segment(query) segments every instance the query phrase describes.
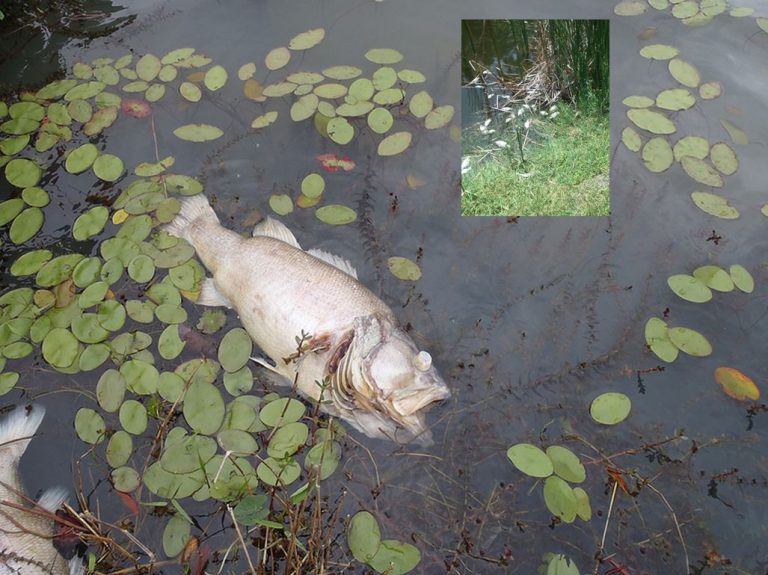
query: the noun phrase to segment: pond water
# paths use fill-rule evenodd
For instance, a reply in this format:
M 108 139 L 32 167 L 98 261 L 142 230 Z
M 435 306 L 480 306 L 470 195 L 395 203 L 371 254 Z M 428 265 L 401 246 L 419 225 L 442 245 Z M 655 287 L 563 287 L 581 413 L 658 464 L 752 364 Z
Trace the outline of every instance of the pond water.
M 731 400 L 714 381 L 714 368 L 729 365 L 752 377 L 765 393 L 766 288 L 765 177 L 764 67 L 768 38 L 751 19 L 721 15 L 704 27 L 686 27 L 664 10 L 635 17 L 614 16 L 612 2 L 516 2 L 369 1 L 193 2 L 141 2 L 116 10 L 94 3 L 110 22 L 126 20 L 115 33 L 94 39 L 75 38 L 16 55 L 0 67 L 3 83 L 40 88 L 57 66 L 69 76 L 75 62 L 193 47 L 230 71 L 229 83 L 197 105 L 186 104 L 175 94 L 152 105 L 154 123 L 123 116 L 98 139 L 99 148 L 122 157 L 127 169 L 160 156 L 175 156 L 174 172 L 198 177 L 226 226 L 247 233 L 257 212 L 268 214 L 271 193 L 296 195 L 303 176 L 318 169 L 317 154 L 340 153 L 357 162 L 352 172 L 326 173 L 325 202 L 347 204 L 359 212 L 356 223 L 333 227 L 316 220 L 312 209 L 298 209 L 283 218 L 303 246 L 318 247 L 351 260 L 362 281 L 389 303 L 421 347 L 428 348 L 454 395 L 428 414 L 436 443 L 430 448 L 397 447 L 356 434 L 343 444 L 342 469 L 324 483 L 330 504 L 340 498 L 344 517 L 366 508 L 378 518 L 385 537 L 410 542 L 422 551 L 418 573 L 533 573 L 547 552 L 568 554 L 583 573 L 685 573 L 686 560 L 692 573 L 764 573 L 768 567 L 765 514 L 767 481 L 764 403 Z M 428 132 L 413 125 L 414 141 L 405 153 L 389 158 L 376 156 L 376 138 L 365 133 L 343 148 L 322 137 L 309 122 L 289 122 L 287 101 L 276 104 L 283 118 L 265 130 L 252 131 L 250 121 L 272 107 L 245 99 L 236 72 L 243 63 L 255 61 L 262 80 L 264 55 L 306 29 L 324 27 L 324 43 L 300 55 L 298 69 L 319 70 L 337 64 L 364 65 L 363 53 L 374 47 L 395 47 L 405 55 L 403 65 L 423 72 L 436 103 L 460 106 L 460 18 L 611 18 L 612 215 L 607 218 L 460 218 L 459 147 L 446 128 Z M 700 134 L 713 141 L 731 141 L 719 122 L 724 117 L 748 132 L 751 145 L 735 146 L 741 166 L 721 191 L 742 214 L 734 221 L 715 219 L 694 206 L 689 193 L 700 188 L 677 164 L 662 174 L 651 174 L 621 143 L 621 131 L 629 124 L 621 100 L 630 95 L 652 95 L 674 84 L 663 62 L 646 61 L 637 52 L 649 42 L 674 44 L 705 78 L 722 82 L 724 95 L 675 115 L 679 134 Z M 92 452 L 77 438 L 71 421 L 79 407 L 97 408 L 92 394 L 102 369 L 72 376 L 52 372 L 38 351 L 12 366 L 23 375 L 17 386 L 0 399 L 0 407 L 35 398 L 49 408 L 40 439 L 32 443 L 21 471 L 32 494 L 56 481 L 74 490 L 78 470 L 91 503 L 106 521 L 117 522 L 127 514 L 108 483 L 102 445 Z M 72 241 L 71 224 L 100 195 L 114 197 L 111 184 L 67 173 L 57 159 L 41 181 L 51 198 L 42 232 L 26 246 L 12 246 L 3 230 L 2 291 L 29 283 L 8 274 L 11 263 L 32 246 L 60 252 L 97 250 L 98 236 L 86 244 Z M 505 450 L 520 442 L 568 446 L 585 462 L 592 520 L 556 523 L 544 503 L 541 484 L 512 467 Z M 705 305 L 685 302 L 668 289 L 665 278 L 708 264 L 745 266 L 756 279 L 754 293 L 718 293 Z M 684 356 L 667 365 L 646 348 L 643 326 L 653 315 L 704 333 L 715 350 L 706 358 Z M 632 399 L 631 416 L 618 426 L 600 426 L 589 417 L 590 400 L 606 391 L 621 391 Z M 225 135 L 214 142 L 188 143 L 172 136 L 174 127 L 199 122 L 215 124 Z M 166 519 L 142 514 L 137 536 L 163 559 L 161 535 Z M 417 260 L 424 275 L 418 282 L 404 282 L 390 275 L 386 258 L 397 255 Z M 333 539 L 331 572 L 364 572 L 339 537 Z M 613 493 L 608 466 L 618 469 L 635 494 Z M 223 549 L 236 537 L 230 528 L 202 542 Z M 186 510 L 207 522 L 215 506 L 191 504 Z M 3 180 L 0 201 L 19 194 Z M 185 300 L 192 326 L 202 311 Z M 246 572 L 243 563 L 224 565 L 222 572 Z M 637 38 L 647 27 L 656 27 L 653 40 Z M 425 184 L 412 190 L 405 177 L 419 177 Z M 144 329 L 156 338 L 165 326 L 158 323 Z M 603 541 L 604 554 L 614 563 L 594 561 Z M 182 573 L 180 566 L 164 566 L 162 573 Z M 188 349 L 176 362 L 196 357 Z M 231 312 L 227 327 L 239 325 Z

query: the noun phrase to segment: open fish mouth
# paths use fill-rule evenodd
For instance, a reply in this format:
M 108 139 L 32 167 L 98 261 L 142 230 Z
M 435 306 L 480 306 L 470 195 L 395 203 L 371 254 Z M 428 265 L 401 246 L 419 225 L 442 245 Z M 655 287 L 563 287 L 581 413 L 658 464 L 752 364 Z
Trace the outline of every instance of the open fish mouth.
M 434 404 L 450 397 L 450 392 L 433 366 L 429 354 L 416 348 L 409 336 L 387 319 L 375 315 L 356 319 L 353 329 L 345 333 L 334 347 L 326 364 L 326 398 L 333 408 L 339 411 L 359 429 L 370 436 L 386 438 L 400 442 L 415 441 L 424 445 L 432 444 L 432 435 L 425 422 L 425 411 Z

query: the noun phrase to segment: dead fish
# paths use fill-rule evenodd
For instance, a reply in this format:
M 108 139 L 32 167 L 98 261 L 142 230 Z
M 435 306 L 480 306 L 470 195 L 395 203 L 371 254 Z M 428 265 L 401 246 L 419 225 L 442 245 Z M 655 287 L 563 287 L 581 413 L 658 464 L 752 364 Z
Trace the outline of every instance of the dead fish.
M 356 270 L 346 260 L 320 250 L 303 251 L 288 227 L 268 217 L 257 225 L 252 238 L 245 238 L 221 225 L 215 212 L 203 196 L 183 199 L 180 212 L 164 230 L 189 242 L 214 278 L 205 279 L 197 304 L 228 307 L 236 309 L 246 330 L 272 363 L 260 362 L 293 383 L 303 395 L 320 402 L 326 412 L 341 417 L 367 436 L 405 442 L 413 439 L 426 446 L 433 441 L 425 422 L 424 410 L 433 403 L 451 397 L 448 388 L 434 367 L 429 353 L 419 350 L 410 337 L 399 325 L 391 309 L 358 280 Z M 297 349 L 297 341 L 302 341 L 301 351 Z M 302 334 L 312 335 L 302 340 Z
M 68 561 L 57 552 L 52 542 L 54 523 L 52 516 L 68 497 L 66 490 L 60 487 L 54 487 L 45 491 L 36 503 L 36 508 L 29 504 L 22 487 L 18 470 L 20 460 L 45 416 L 45 409 L 39 405 L 34 405 L 28 410 L 19 406 L 0 423 L 0 575 L 80 575 L 84 573 L 84 567 L 79 557 L 74 557 Z

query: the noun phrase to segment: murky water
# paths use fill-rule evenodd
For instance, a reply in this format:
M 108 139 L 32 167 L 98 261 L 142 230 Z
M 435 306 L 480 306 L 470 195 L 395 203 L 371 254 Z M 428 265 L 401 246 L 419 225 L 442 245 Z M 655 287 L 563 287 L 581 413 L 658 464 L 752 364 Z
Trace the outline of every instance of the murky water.
M 694 573 L 761 573 L 766 571 L 766 464 L 765 415 L 725 396 L 712 378 L 715 367 L 736 366 L 764 388 L 765 293 L 764 144 L 768 139 L 762 73 L 768 40 L 750 18 L 719 17 L 705 28 L 686 28 L 664 11 L 631 18 L 612 16 L 613 3 L 584 0 L 577 2 L 468 3 L 328 0 L 321 2 L 175 2 L 131 4 L 135 20 L 110 36 L 92 41 L 73 40 L 60 47 L 61 67 L 107 55 L 155 53 L 190 45 L 233 72 L 244 62 L 256 61 L 300 31 L 321 26 L 328 32 L 323 45 L 304 54 L 302 64 L 308 70 L 361 61 L 367 48 L 393 46 L 405 54 L 404 63 L 427 74 L 427 88 L 439 103 L 459 105 L 460 18 L 612 18 L 612 216 L 608 218 L 459 218 L 459 147 L 444 130 L 418 133 L 408 153 L 392 158 L 377 158 L 373 139 L 362 138 L 342 150 L 358 163 L 354 172 L 327 174 L 326 200 L 348 204 L 363 212 L 357 223 L 333 228 L 315 220 L 311 210 L 298 210 L 283 219 L 305 246 L 322 248 L 352 260 L 364 282 L 388 301 L 419 343 L 430 349 L 454 394 L 449 403 L 430 412 L 437 444 L 423 452 L 356 437 L 371 453 L 349 441 L 345 447 L 343 470 L 327 483 L 332 498 L 346 487 L 345 512 L 369 509 L 380 519 L 385 536 L 413 542 L 422 551 L 421 573 L 533 573 L 545 551 L 566 553 L 583 572 L 608 573 L 609 564 L 595 565 L 611 499 L 606 456 L 639 493 L 636 498 L 617 492 L 605 538 L 605 554 L 630 573 L 684 573 L 686 551 Z M 243 231 L 254 209 L 268 214 L 269 194 L 297 188 L 304 174 L 317 169 L 315 155 L 338 150 L 307 123 L 280 122 L 256 135 L 247 128 L 263 107 L 245 99 L 235 80 L 197 108 L 166 98 L 155 107 L 155 131 L 161 155 L 175 155 L 174 172 L 198 175 L 228 226 Z M 729 141 L 718 121 L 724 116 L 747 131 L 753 144 L 736 148 L 741 165 L 722 191 L 743 214 L 738 221 L 717 220 L 696 209 L 689 197 L 697 187 L 677 165 L 656 176 L 618 142 L 626 120 L 621 100 L 630 94 L 653 94 L 672 85 L 664 64 L 641 59 L 639 33 L 649 25 L 658 28 L 653 42 L 671 43 L 710 80 L 723 82 L 724 96 L 677 115 L 678 131 Z M 32 493 L 56 481 L 73 487 L 72 462 L 78 461 L 87 487 L 98 483 L 96 494 L 106 518 L 117 521 L 124 513 L 104 481 L 109 469 L 76 438 L 70 422 L 78 407 L 85 405 L 99 375 L 59 376 L 39 358 L 29 363 L 19 386 L 0 400 L 3 406 L 38 396 L 49 408 L 41 440 L 33 443 L 21 469 Z M 586 489 L 594 509 L 592 521 L 553 525 L 537 484 L 511 467 L 505 449 L 518 442 L 568 445 L 587 463 Z M 684 303 L 666 287 L 666 278 L 708 263 L 745 265 L 757 279 L 754 294 L 719 293 L 707 304 Z M 57 243 L 76 250 L 68 229 L 74 216 L 89 207 L 84 198 L 101 186 L 58 169 L 43 183 L 53 198 L 37 248 Z M 682 357 L 667 367 L 644 347 L 643 327 L 647 318 L 668 313 L 670 322 L 699 330 L 711 340 L 715 352 L 705 359 Z M 103 138 L 107 148 L 131 166 L 154 158 L 152 134 L 145 123 L 122 116 Z M 614 428 L 599 427 L 587 414 L 590 399 L 605 391 L 623 391 L 634 401 L 630 419 Z M 170 134 L 175 126 L 201 120 L 220 126 L 226 136 L 211 144 L 185 143 Z M 51 71 L 37 68 L 36 59 L 51 61 L 43 51 L 2 65 L 4 80 L 20 72 L 25 83 L 39 84 Z M 393 278 L 385 266 L 391 254 L 419 258 L 424 277 L 413 285 Z M 149 517 L 141 534 L 162 555 L 158 537 L 164 521 Z M 6 269 L 22 251 L 3 245 L 3 284 L 15 284 Z M 406 175 L 419 175 L 427 184 L 414 191 L 405 184 Z M 348 561 L 341 536 L 335 557 Z M 3 200 L 12 191 L 3 181 Z

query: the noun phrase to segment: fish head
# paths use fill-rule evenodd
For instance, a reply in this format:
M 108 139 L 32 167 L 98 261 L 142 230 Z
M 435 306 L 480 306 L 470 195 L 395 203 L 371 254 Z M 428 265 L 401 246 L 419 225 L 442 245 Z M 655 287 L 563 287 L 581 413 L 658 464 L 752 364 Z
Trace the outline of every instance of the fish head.
M 360 428 L 370 436 L 393 435 L 396 440 L 414 440 L 423 444 L 432 444 L 431 435 L 426 425 L 424 411 L 434 403 L 451 397 L 449 389 L 433 365 L 429 352 L 419 350 L 407 333 L 397 325 L 394 318 L 374 314 L 354 319 L 354 336 L 348 352 L 348 373 L 353 394 L 362 410 L 357 410 L 355 416 Z

